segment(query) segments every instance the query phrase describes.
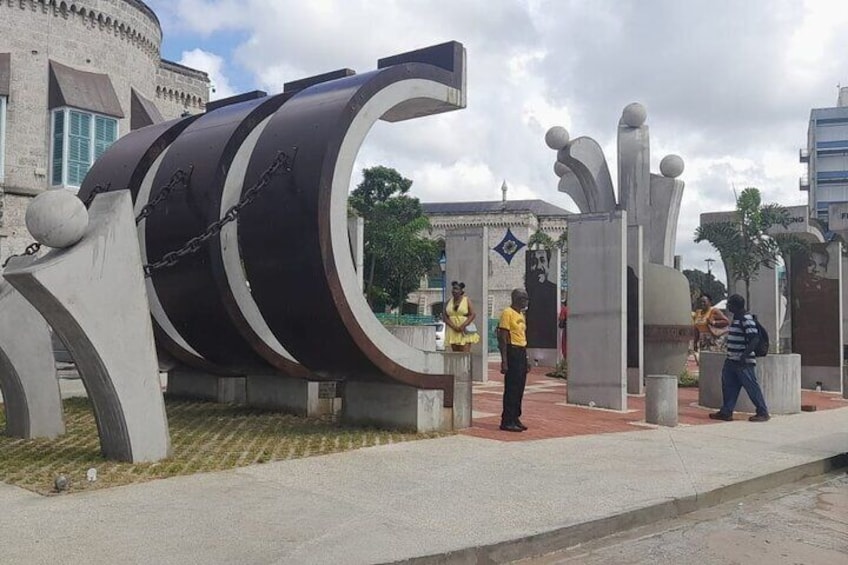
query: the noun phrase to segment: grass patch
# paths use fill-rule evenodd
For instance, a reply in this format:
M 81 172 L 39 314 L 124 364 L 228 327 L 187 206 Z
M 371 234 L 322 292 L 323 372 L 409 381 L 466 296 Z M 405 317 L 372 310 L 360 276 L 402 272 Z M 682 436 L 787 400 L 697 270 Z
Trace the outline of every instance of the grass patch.
M 698 387 L 699 383 L 699 376 L 691 373 L 687 369 L 683 369 L 683 371 L 679 374 L 678 385 L 681 388 L 691 388 Z
M 568 373 L 567 360 L 563 359 L 564 360 L 559 361 L 553 371 L 546 373 L 546 376 L 567 380 Z
M 87 398 L 72 398 L 64 401 L 66 434 L 53 440 L 26 440 L 0 435 L 0 481 L 43 494 L 55 494 L 54 479 L 63 474 L 69 481 L 68 493 L 137 483 L 157 479 L 203 472 L 217 471 L 257 464 L 339 452 L 366 447 L 444 436 L 443 432 L 420 434 L 407 432 L 342 426 L 331 418 L 303 418 L 265 410 L 221 404 L 166 398 L 165 403 L 170 428 L 172 456 L 160 462 L 136 464 L 108 461 L 101 456 L 98 436 L 91 404 Z M 97 481 L 88 483 L 85 475 L 90 467 L 97 470 Z M 5 411 L 0 403 L 0 430 L 5 429 Z

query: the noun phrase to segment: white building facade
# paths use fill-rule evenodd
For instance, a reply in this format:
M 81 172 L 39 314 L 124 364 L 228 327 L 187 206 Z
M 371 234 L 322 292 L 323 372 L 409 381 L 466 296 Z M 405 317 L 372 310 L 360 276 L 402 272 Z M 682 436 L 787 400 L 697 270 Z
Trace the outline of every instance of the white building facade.
M 116 139 L 134 129 L 190 113 L 202 112 L 208 99 L 210 83 L 207 74 L 160 58 L 162 31 L 156 14 L 140 0 L 0 0 L 0 260 L 19 252 L 31 242 L 22 217 L 31 198 L 47 189 L 77 189 L 94 160 Z

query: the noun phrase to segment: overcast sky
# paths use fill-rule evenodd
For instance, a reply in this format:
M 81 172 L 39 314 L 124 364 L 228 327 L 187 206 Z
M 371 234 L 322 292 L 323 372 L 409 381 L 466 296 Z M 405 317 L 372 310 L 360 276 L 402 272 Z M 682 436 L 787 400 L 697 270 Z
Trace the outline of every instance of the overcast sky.
M 369 0 L 145 0 L 158 14 L 164 32 L 163 57 L 209 72 L 215 87 L 212 99 L 256 89 L 279 93 L 284 82 L 345 67 L 362 72 L 374 69 L 379 58 L 454 39 L 465 45 L 468 59 L 468 106 L 465 110 L 394 124 L 378 123 L 359 154 L 357 170 L 379 164 L 393 167 L 414 181 L 412 193 L 423 201 L 500 200 L 500 184 L 506 179 L 510 199 L 539 198 L 577 212 L 569 196 L 558 192 L 552 166 L 556 155 L 544 144 L 544 134 L 550 126 L 563 125 L 573 136 L 594 137 L 603 146 L 611 171 L 615 171 L 615 134 L 622 107 L 635 100 L 647 106 L 653 172 L 658 172 L 660 158 L 672 152 L 685 159 L 683 206 L 678 230 L 677 253 L 683 256 L 683 267 L 706 270 L 705 258 L 718 256 L 707 243 L 696 245 L 691 241 L 700 213 L 734 208 L 733 188 L 759 187 L 767 200 L 787 205 L 806 204 L 806 194 L 798 190 L 798 177 L 806 171 L 798 161 L 798 149 L 805 146 L 810 108 L 835 106 L 839 84 L 848 85 L 848 9 L 844 0 Z

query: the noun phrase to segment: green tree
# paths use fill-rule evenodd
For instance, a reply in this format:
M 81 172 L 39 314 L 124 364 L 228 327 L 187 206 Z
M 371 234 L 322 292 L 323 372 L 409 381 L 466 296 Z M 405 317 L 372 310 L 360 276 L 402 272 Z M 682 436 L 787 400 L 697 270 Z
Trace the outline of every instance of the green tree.
M 697 301 L 704 294 L 709 294 L 715 303 L 719 302 L 727 297 L 727 293 L 725 285 L 720 281 L 716 279 L 712 273 L 706 273 L 696 269 L 688 270 L 683 270 L 684 275 L 688 279 L 690 287 L 690 294 L 692 301 L 693 310 L 698 307 Z
M 746 304 L 750 304 L 750 282 L 756 279 L 760 269 L 764 267 L 773 268 L 782 256 L 787 256 L 794 251 L 804 248 L 805 244 L 794 235 L 785 233 L 777 234 L 768 234 L 771 229 L 778 227 L 787 228 L 791 222 L 789 210 L 778 204 L 763 204 L 760 192 L 757 188 L 750 187 L 744 189 L 737 198 L 735 216 L 732 220 L 699 226 L 695 232 L 695 242 L 707 241 L 720 253 L 728 271 L 728 277 L 745 283 Z
M 438 244 L 421 236 L 429 227 L 429 223 L 417 198 L 407 195 L 413 183 L 394 169 L 381 166 L 363 169 L 363 180 L 351 194 L 348 206 L 364 219 L 364 248 L 366 271 L 366 297 L 372 309 L 377 310 L 401 306 L 409 293 L 417 289 L 421 278 L 437 259 Z

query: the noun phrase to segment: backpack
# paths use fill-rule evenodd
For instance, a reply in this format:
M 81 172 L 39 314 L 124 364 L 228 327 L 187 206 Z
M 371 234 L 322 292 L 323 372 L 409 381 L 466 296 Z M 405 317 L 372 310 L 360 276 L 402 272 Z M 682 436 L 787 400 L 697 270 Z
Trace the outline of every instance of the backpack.
M 765 328 L 761 325 L 756 316 L 752 314 L 753 321 L 755 322 L 759 336 L 759 342 L 754 351 L 755 357 L 763 357 L 768 354 L 770 345 L 769 335 Z

